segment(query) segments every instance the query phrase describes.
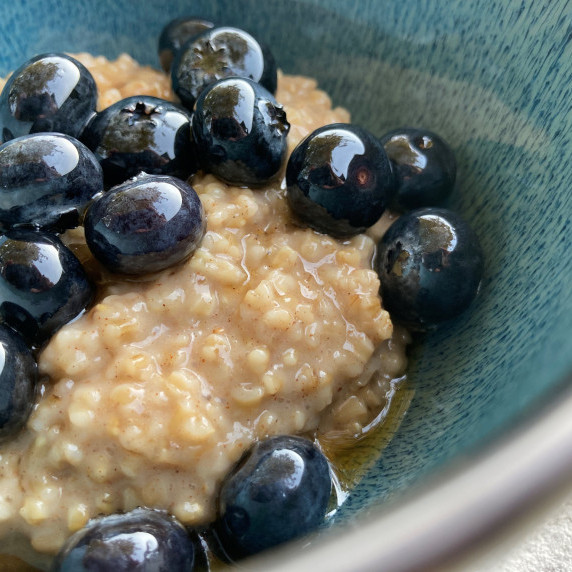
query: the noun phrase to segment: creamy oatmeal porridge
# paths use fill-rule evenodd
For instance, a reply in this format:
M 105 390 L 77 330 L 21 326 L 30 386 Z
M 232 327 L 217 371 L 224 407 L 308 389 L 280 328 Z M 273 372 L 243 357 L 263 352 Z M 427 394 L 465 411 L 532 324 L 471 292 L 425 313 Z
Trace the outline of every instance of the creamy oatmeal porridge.
M 198 174 L 190 180 L 205 207 L 208 229 L 201 246 L 187 263 L 138 281 L 122 281 L 109 275 L 91 260 L 79 230 L 68 231 L 66 239 L 100 285 L 96 302 L 87 313 L 58 332 L 39 356 L 42 397 L 20 437 L 0 449 L 0 533 L 23 532 L 39 552 L 55 553 L 72 532 L 84 526 L 90 517 L 145 505 L 167 509 L 187 525 L 204 524 L 213 519 L 216 494 L 222 478 L 254 440 L 277 434 L 317 434 L 326 448 L 345 445 L 377 421 L 395 388 L 390 381 L 404 374 L 407 332 L 395 331 L 378 295 L 379 279 L 371 264 L 377 239 L 392 220 L 388 214 L 368 234 L 341 241 L 295 225 L 290 216 L 283 182 L 258 190 L 230 187 L 211 176 Z M 350 121 L 346 110 L 331 107 L 330 99 L 310 79 L 280 75 L 276 99 L 283 104 L 292 127 L 288 139 L 289 150 L 314 129 L 324 124 Z M 126 55 L 114 62 L 82 54 L 78 57 L 94 75 L 100 91 L 100 108 L 131 94 L 147 94 L 173 99 L 167 76 L 148 68 L 142 69 Z

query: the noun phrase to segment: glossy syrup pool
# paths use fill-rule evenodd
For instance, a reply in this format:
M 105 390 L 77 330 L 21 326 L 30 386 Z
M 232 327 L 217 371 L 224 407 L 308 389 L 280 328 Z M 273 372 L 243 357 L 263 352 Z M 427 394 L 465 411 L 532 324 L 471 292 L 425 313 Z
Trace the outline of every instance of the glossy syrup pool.
M 323 527 L 327 527 L 337 511 L 350 495 L 353 487 L 358 484 L 363 477 L 379 458 L 399 427 L 414 395 L 414 389 L 404 374 L 402 377 L 392 380 L 387 396 L 386 404 L 369 427 L 360 438 L 337 441 L 317 438 L 318 443 L 330 462 L 333 475 L 333 489 L 329 510 Z M 196 537 L 197 543 L 202 547 L 203 553 L 198 555 L 197 572 L 215 572 L 228 570 L 229 564 L 215 537 L 208 531 L 200 531 Z

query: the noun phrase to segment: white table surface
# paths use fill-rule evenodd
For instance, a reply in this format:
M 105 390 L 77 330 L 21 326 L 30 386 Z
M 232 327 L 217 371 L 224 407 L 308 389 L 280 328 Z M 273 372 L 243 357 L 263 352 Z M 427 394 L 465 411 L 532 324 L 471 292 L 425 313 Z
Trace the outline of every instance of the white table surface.
M 484 559 L 483 563 L 474 567 L 474 572 L 572 572 L 572 496 L 554 508 L 549 514 L 545 514 L 536 522 L 527 528 L 521 531 L 521 535 L 504 544 L 502 550 L 497 551 L 493 557 Z

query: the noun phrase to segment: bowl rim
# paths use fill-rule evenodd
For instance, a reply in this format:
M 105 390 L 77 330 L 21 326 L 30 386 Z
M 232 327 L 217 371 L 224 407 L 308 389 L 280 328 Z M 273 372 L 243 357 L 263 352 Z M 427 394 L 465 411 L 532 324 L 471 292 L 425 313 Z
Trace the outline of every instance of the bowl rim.
M 499 537 L 551 499 L 561 499 L 564 491 L 568 492 L 572 483 L 572 371 L 549 400 L 531 413 L 526 414 L 494 441 L 486 444 L 473 455 L 469 454 L 432 474 L 421 486 L 416 486 L 385 507 L 376 507 L 341 530 L 334 529 L 328 534 L 312 536 L 257 557 L 246 563 L 244 569 L 253 571 L 297 572 L 322 570 L 326 561 L 329 572 L 355 572 L 362 571 L 407 572 L 426 571 L 472 559 L 488 550 Z

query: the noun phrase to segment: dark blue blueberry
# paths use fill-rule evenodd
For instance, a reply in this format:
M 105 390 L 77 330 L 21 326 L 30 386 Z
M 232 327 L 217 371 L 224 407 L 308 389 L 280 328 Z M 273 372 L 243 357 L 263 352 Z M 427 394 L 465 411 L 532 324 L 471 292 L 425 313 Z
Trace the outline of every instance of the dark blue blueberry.
M 170 175 L 185 179 L 196 171 L 196 156 L 191 142 L 190 125 L 191 114 L 176 104 L 150 96 L 134 96 L 119 101 L 97 114 L 85 129 L 81 139 L 94 153 L 102 166 L 106 186 L 110 187 L 121 183 L 143 171 L 151 174 Z
M 277 175 L 283 163 L 287 149 L 287 135 L 290 126 L 283 109 L 266 89 L 253 81 L 243 78 L 228 78 L 219 81 L 205 89 L 197 101 L 196 108 L 192 121 L 192 131 L 201 167 L 205 170 L 214 174 L 227 183 L 259 186 L 266 183 Z
M 87 212 L 84 223 L 86 242 L 94 257 L 111 271 L 129 274 L 142 274 L 162 270 L 187 258 L 196 250 L 204 234 L 206 226 L 205 216 L 201 202 L 193 188 L 178 178 L 141 173 L 138 177 L 112 189 L 93 202 Z
M 363 128 L 347 124 L 332 124 L 317 129 L 296 147 L 289 159 L 286 172 L 287 196 L 290 207 L 299 220 L 316 230 L 337 237 L 348 237 L 364 231 L 378 220 L 392 199 L 395 191 L 394 179 L 389 159 L 378 139 Z
M 59 132 L 78 138 L 84 127 L 96 110 L 97 90 L 95 82 L 89 71 L 79 62 L 70 56 L 59 53 L 51 53 L 36 56 L 17 69 L 9 78 L 0 96 L 0 131 L 3 142 L 31 133 L 46 132 Z
M 245 455 L 223 483 L 219 499 L 219 516 L 214 528 L 224 550 L 230 558 L 236 559 L 262 551 L 310 532 L 323 523 L 331 493 L 331 478 L 327 460 L 311 441 L 299 437 L 287 436 L 277 436 L 255 444 Z
M 195 547 L 184 527 L 173 517 L 162 511 L 143 508 L 138 508 L 127 513 L 111 515 L 92 520 L 81 530 L 72 535 L 61 549 L 52 566 L 52 572 L 193 572 L 195 560 Z
M 484 264 L 482 251 L 476 235 L 460 216 L 446 209 L 426 207 L 412 211 L 400 217 L 386 232 L 379 244 L 377 268 L 381 283 L 381 294 L 384 306 L 394 319 L 415 330 L 429 329 L 458 316 L 468 307 L 477 294 L 482 277 Z
M 93 299 L 93 290 L 81 264 L 71 251 L 55 236 L 39 231 L 20 229 L 10 231 L 4 236 L 0 237 L 0 321 L 8 325 L 20 333 L 28 343 L 39 346 L 62 326 L 80 314 Z
M 454 154 L 447 143 L 439 136 L 427 130 L 412 128 L 400 128 L 388 133 L 380 139 L 392 163 L 397 185 L 396 204 L 399 209 L 409 210 L 426 206 L 436 206 L 443 202 L 451 193 L 455 184 L 456 172 L 456 162 Z
M 221 79 L 234 76 L 247 78 L 262 85 L 271 93 L 275 93 L 277 85 L 277 71 L 275 61 L 269 49 L 243 30 L 229 27 L 218 27 L 204 32 L 186 43 L 175 56 L 171 70 L 173 90 L 188 109 L 192 109 L 200 93 L 209 85 Z
M 170 72 L 173 59 L 175 55 L 186 42 L 203 32 L 214 27 L 214 23 L 203 19 L 192 17 L 180 17 L 169 22 L 163 29 L 160 35 L 158 43 L 158 53 L 160 62 L 163 69 L 166 73 Z
M 14 436 L 25 423 L 31 412 L 35 398 L 37 374 L 37 366 L 30 350 L 22 338 L 12 330 L 0 324 L 0 442 L 4 442 Z
M 103 191 L 103 175 L 100 165 L 91 151 L 76 139 L 57 133 L 44 133 L 24 136 L 10 141 L 0 146 L 0 229 L 4 231 L 11 228 L 26 226 L 59 232 L 79 225 L 88 202 L 97 194 Z
M 242 78 L 227 78 L 219 81 L 204 90 L 197 101 L 196 108 L 192 121 L 192 132 L 196 147 L 200 165 L 206 171 L 214 174 L 227 183 L 239 185 L 261 186 L 276 177 L 284 162 L 287 149 L 287 135 L 290 126 L 283 109 L 266 89 L 253 81 Z

